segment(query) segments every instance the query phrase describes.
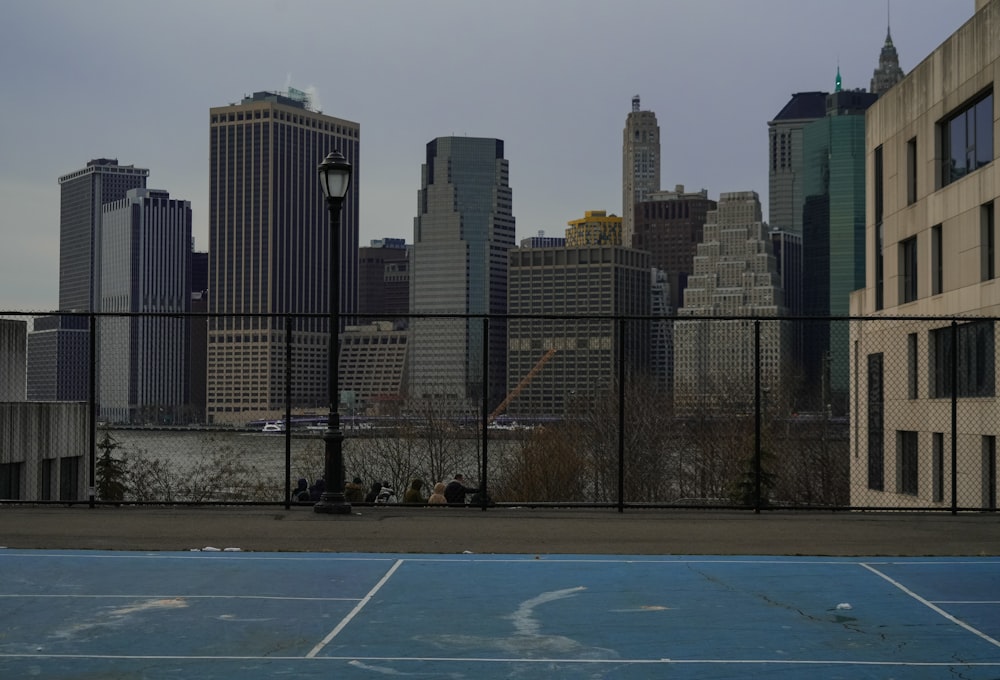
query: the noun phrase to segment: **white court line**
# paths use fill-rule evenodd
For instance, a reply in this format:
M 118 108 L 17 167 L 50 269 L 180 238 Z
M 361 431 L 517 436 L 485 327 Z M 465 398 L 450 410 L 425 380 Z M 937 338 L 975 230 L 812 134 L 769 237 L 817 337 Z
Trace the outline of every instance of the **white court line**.
M 94 654 L 34 654 L 0 653 L 0 659 L 50 659 L 176 661 L 263 661 L 318 662 L 368 661 L 381 662 L 448 663 L 531 664 L 625 665 L 733 665 L 834 666 L 918 667 L 965 668 L 977 667 L 1000 668 L 1000 662 L 964 662 L 876 661 L 829 659 L 674 659 L 670 658 L 650 659 L 584 659 L 553 657 L 549 658 L 467 657 L 354 656 L 326 656 L 322 657 L 225 655 L 216 656 L 198 655 L 187 656 L 171 655 L 116 655 Z
M 966 559 L 961 558 L 928 560 L 916 558 L 911 560 L 890 560 L 874 557 L 870 559 L 845 557 L 833 559 L 771 556 L 766 559 L 700 556 L 666 558 L 639 555 L 622 558 L 592 557 L 575 558 L 537 553 L 498 555 L 485 554 L 405 555 L 408 562 L 477 562 L 515 563 L 530 562 L 572 564 L 647 564 L 670 565 L 706 564 L 819 565 L 854 566 L 859 564 L 946 565 L 978 565 L 999 563 L 1000 559 L 993 557 Z M 349 554 L 351 555 L 309 553 L 305 555 L 244 552 L 205 552 L 199 551 L 162 553 L 146 551 L 127 552 L 123 551 L 81 551 L 58 553 L 36 551 L 16 552 L 0 551 L 0 562 L 5 558 L 35 558 L 42 557 L 75 559 L 218 560 L 227 558 L 258 561 L 293 561 L 392 562 L 401 558 L 391 553 Z
M 868 564 L 862 562 L 860 565 L 885 580 L 916 600 L 939 614 L 953 623 L 963 628 L 995 646 L 1000 647 L 1000 641 L 999 641 L 968 624 L 947 612 L 930 601 L 922 597 L 889 576 Z
M 150 553 L 146 551 L 131 553 L 116 551 L 80 551 L 68 554 L 41 552 L 9 552 L 0 549 L 0 560 L 7 558 L 35 558 L 104 559 L 145 560 L 149 559 L 160 560 L 218 560 L 228 558 L 257 561 L 329 561 L 390 562 L 397 559 L 392 555 L 348 556 L 307 553 L 303 556 L 266 554 L 238 551 L 205 552 L 200 550 L 180 553 Z
M 933 604 L 951 605 L 955 604 L 964 605 L 995 605 L 1000 604 L 1000 600 L 932 600 Z
M 307 596 L 268 596 L 246 595 L 200 595 L 178 594 L 165 595 L 160 594 L 28 594 L 0 594 L 0 599 L 5 598 L 13 599 L 22 598 L 57 598 L 84 599 L 88 598 L 105 599 L 123 598 L 128 599 L 171 599 L 175 598 L 188 599 L 280 600 L 329 601 L 358 601 L 360 598 Z
M 386 573 L 352 610 L 329 634 L 308 652 L 305 658 L 313 658 L 331 641 L 332 641 L 361 610 L 389 579 L 402 564 L 404 560 L 398 559 Z

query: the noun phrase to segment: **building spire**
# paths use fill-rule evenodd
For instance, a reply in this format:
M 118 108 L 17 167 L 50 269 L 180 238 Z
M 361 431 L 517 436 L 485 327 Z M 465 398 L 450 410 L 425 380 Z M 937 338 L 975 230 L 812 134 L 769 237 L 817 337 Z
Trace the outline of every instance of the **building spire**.
M 840 92 L 842 89 L 842 80 L 839 65 L 839 59 L 838 61 L 837 70 L 835 82 L 835 92 Z
M 904 73 L 900 66 L 897 52 L 891 37 L 890 11 L 889 0 L 887 0 L 887 33 L 885 41 L 880 53 L 878 66 L 874 71 L 871 83 L 871 91 L 881 96 L 885 92 L 904 77 Z
M 891 13 L 890 0 L 886 0 L 887 4 L 887 33 L 885 41 L 883 48 L 883 52 L 888 48 L 893 48 L 893 44 L 891 36 Z

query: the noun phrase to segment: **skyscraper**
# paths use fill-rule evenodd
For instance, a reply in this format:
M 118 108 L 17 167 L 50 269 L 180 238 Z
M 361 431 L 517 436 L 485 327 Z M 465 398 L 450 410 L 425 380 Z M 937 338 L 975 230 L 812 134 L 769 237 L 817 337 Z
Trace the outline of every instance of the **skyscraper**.
M 572 247 L 591 245 L 621 245 L 622 218 L 614 215 L 609 215 L 603 210 L 587 210 L 583 218 L 569 221 L 565 234 L 565 246 Z
M 292 401 L 295 408 L 325 406 L 328 326 L 324 318 L 296 319 L 291 342 L 292 368 L 285 366 L 286 347 L 284 321 L 278 314 L 328 314 L 329 275 L 336 271 L 341 277 L 341 310 L 346 316 L 356 311 L 359 177 L 359 124 L 312 111 L 307 95 L 294 89 L 287 93 L 257 92 L 238 103 L 210 109 L 209 284 L 209 313 L 219 315 L 211 318 L 208 334 L 208 380 L 207 413 L 209 421 L 237 423 L 284 412 L 286 370 L 294 370 Z M 339 150 L 353 166 L 352 181 L 340 215 L 339 231 L 341 263 L 329 263 L 330 217 L 318 182 L 317 166 L 331 150 Z
M 679 308 L 683 301 L 683 293 L 691 273 L 698 244 L 702 239 L 707 213 L 717 207 L 716 201 L 709 199 L 707 190 L 686 193 L 683 185 L 677 185 L 673 191 L 658 191 L 648 194 L 646 200 L 637 203 L 635 209 L 635 225 L 632 247 L 650 252 L 652 266 L 664 271 L 669 280 L 670 306 L 674 309 Z
M 787 314 L 770 238 L 761 218 L 761 208 L 756 191 L 721 193 L 717 209 L 709 212 L 684 298 L 684 305 L 678 312 L 678 317 L 750 317 L 783 316 Z M 711 321 L 678 319 L 675 325 L 674 347 L 675 404 L 685 404 L 688 408 L 745 407 L 753 401 L 756 362 L 760 361 L 760 377 L 763 387 L 778 387 L 785 371 L 790 339 L 787 322 L 777 320 L 760 324 L 760 357 L 755 354 L 754 323 L 740 319 Z
M 89 161 L 84 168 L 59 177 L 60 203 L 59 310 L 81 312 L 100 311 L 102 206 L 106 203 L 123 199 L 130 189 L 145 188 L 149 170 L 128 165 L 120 165 L 116 159 L 99 158 Z M 35 319 L 33 332 L 28 335 L 27 392 L 30 401 L 69 401 L 86 400 L 89 390 L 89 323 L 86 317 L 52 316 Z
M 508 167 L 502 139 L 444 136 L 427 143 L 411 254 L 410 313 L 506 314 L 508 253 L 514 245 L 515 227 Z M 483 319 L 413 319 L 411 326 L 410 398 L 476 405 L 483 395 Z M 499 403 L 505 392 L 506 328 L 500 319 L 489 323 L 488 399 L 493 404 Z
M 870 91 L 879 97 L 894 85 L 902 80 L 905 75 L 899 64 L 899 58 L 891 37 L 891 31 L 887 27 L 887 35 L 883 46 L 880 52 L 879 63 L 873 74 L 870 86 Z
M 375 315 L 359 321 L 365 323 L 381 320 L 396 320 L 409 312 L 409 250 L 403 239 L 383 239 L 378 241 L 372 241 L 371 246 L 359 248 L 358 255 L 358 279 L 359 297 L 357 310 L 359 315 Z
M 103 206 L 101 250 L 102 264 L 100 309 L 106 313 L 121 312 L 123 316 L 102 317 L 100 325 L 100 418 L 110 422 L 172 424 L 186 421 L 190 394 L 189 368 L 190 356 L 189 340 L 190 320 L 181 316 L 191 310 L 192 253 L 191 248 L 192 216 L 190 202 L 170 198 L 168 192 L 140 188 L 130 190 L 124 199 Z M 129 315 L 167 313 L 180 315 L 173 317 Z
M 838 90 L 827 97 L 827 114 L 803 129 L 803 193 L 805 197 L 802 230 L 803 268 L 803 313 L 812 317 L 848 316 L 850 292 L 865 286 L 865 112 L 878 96 L 861 90 Z M 839 414 L 846 405 L 848 382 L 848 335 L 846 325 L 816 321 L 804 326 L 804 366 L 806 379 L 811 384 L 822 384 L 825 391 L 822 404 L 812 405 L 815 410 L 825 409 L 831 403 Z
M 768 122 L 769 148 L 769 221 L 770 227 L 801 234 L 802 226 L 802 209 L 804 202 L 802 183 L 803 168 L 802 131 L 806 125 L 825 116 L 827 92 L 803 92 L 794 94 L 773 120 Z
M 506 409 L 512 417 L 565 416 L 576 398 L 596 399 L 600 390 L 609 388 L 618 376 L 619 357 L 623 357 L 629 372 L 646 373 L 649 363 L 649 326 L 645 321 L 629 320 L 625 339 L 619 334 L 617 322 L 610 316 L 649 316 L 651 303 L 649 253 L 608 243 L 550 248 L 522 248 L 510 252 L 510 321 L 508 361 L 508 392 L 517 395 Z M 537 319 L 528 315 L 549 315 L 557 318 Z M 580 319 L 558 318 L 578 314 Z
M 131 166 L 121 166 L 116 159 L 102 159 L 88 161 L 85 168 L 60 177 L 60 240 L 59 309 L 63 311 L 99 311 L 101 267 L 100 257 L 102 205 L 123 199 L 129 190 L 146 186 L 149 170 Z
M 660 131 L 654 111 L 641 111 L 639 94 L 632 98 L 632 111 L 628 115 L 623 133 L 622 226 L 622 246 L 633 247 L 632 239 L 635 229 L 635 204 L 645 200 L 650 192 L 658 191 L 660 187 Z
M 26 350 L 27 322 L 19 319 L 0 319 L 0 402 L 14 402 L 26 400 Z

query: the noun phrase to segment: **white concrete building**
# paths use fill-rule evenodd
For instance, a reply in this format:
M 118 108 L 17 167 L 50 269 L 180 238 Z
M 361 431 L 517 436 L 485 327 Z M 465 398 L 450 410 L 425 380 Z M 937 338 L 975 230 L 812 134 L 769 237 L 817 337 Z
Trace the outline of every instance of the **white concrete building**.
M 761 383 L 766 388 L 779 386 L 789 356 L 790 336 L 787 321 L 766 321 L 760 324 L 759 358 L 756 349 L 756 330 L 753 320 L 732 317 L 762 317 L 787 315 L 767 226 L 762 222 L 759 198 L 755 191 L 721 193 L 717 209 L 709 212 L 694 264 L 675 327 L 674 346 L 674 383 L 675 405 L 702 408 L 717 406 L 722 409 L 746 407 L 753 403 L 756 362 L 761 361 Z M 724 317 L 721 319 L 687 320 L 683 317 Z
M 851 505 L 978 508 L 996 509 L 998 476 L 996 440 L 1000 432 L 1000 412 L 996 384 L 996 318 L 1000 313 L 1000 258 L 997 245 L 995 204 L 1000 195 L 1000 171 L 996 163 L 997 111 L 994 92 L 1000 79 L 1000 0 L 976 0 L 976 14 L 871 107 L 866 113 L 866 287 L 851 295 L 851 315 L 868 317 L 852 323 L 851 354 Z

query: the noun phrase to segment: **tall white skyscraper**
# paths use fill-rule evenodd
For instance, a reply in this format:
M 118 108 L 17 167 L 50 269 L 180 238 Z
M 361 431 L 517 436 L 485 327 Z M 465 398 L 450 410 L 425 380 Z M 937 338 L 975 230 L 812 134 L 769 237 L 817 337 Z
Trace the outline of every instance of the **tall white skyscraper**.
M 694 272 L 689 278 L 675 328 L 675 403 L 685 403 L 708 407 L 716 403 L 727 407 L 736 405 L 733 400 L 751 404 L 756 361 L 761 361 L 761 380 L 764 387 L 777 386 L 782 376 L 783 362 L 787 360 L 790 338 L 786 321 L 763 322 L 760 326 L 760 355 L 755 354 L 755 330 L 753 320 L 684 320 L 683 317 L 763 317 L 788 315 L 767 228 L 762 219 L 759 198 L 755 191 L 721 193 L 717 209 L 708 213 L 703 240 L 694 259 Z
M 628 115 L 623 133 L 622 224 L 622 246 L 632 247 L 632 236 L 635 231 L 635 203 L 647 200 L 648 195 L 660 189 L 660 131 L 654 111 L 641 111 L 639 94 L 632 98 L 632 110 Z

